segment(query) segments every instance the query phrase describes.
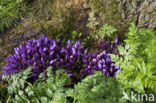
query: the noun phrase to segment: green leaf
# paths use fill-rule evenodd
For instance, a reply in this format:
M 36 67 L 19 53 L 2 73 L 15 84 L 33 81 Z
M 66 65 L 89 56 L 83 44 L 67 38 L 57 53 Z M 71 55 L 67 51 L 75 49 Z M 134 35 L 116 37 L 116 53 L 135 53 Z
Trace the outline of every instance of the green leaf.
M 75 31 L 72 32 L 73 35 L 77 35 L 77 32 Z
M 24 92 L 21 90 L 19 90 L 18 93 L 20 96 L 23 95 Z
M 13 94 L 13 88 L 9 86 L 8 89 L 8 94 Z
M 39 76 L 39 78 L 44 78 L 45 74 L 44 76 L 44 73 L 41 73 Z
M 22 103 L 20 102 L 22 101 L 18 95 L 15 95 L 15 99 L 18 103 Z
M 41 103 L 47 103 L 48 101 L 47 97 L 41 97 L 40 101 L 41 99 Z
M 49 78 L 52 74 L 52 67 L 48 67 L 47 70 L 47 75 Z
M 113 62 L 114 60 L 114 62 L 118 60 L 120 58 L 118 56 L 114 54 L 110 54 L 110 56 L 112 60 Z
M 53 95 L 53 94 L 52 90 L 48 88 L 46 91 L 46 94 L 49 96 L 47 97 L 52 97 Z
M 34 91 L 29 91 L 28 94 L 28 96 L 34 96 Z

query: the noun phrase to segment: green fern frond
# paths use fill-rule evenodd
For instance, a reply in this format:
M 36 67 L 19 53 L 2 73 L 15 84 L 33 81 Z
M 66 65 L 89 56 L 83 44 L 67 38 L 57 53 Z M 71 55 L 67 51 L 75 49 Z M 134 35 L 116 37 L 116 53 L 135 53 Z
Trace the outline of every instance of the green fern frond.
M 114 34 L 117 30 L 117 29 L 109 25 L 105 24 L 106 25 L 102 25 L 104 26 L 100 28 L 99 31 L 99 35 L 102 40 L 104 37 L 111 37 L 109 36 L 113 35 L 113 32 Z
M 156 69 L 155 71 L 156 65 L 155 66 L 156 60 L 156 38 L 155 31 L 149 29 L 145 30 L 138 30 L 136 26 L 133 24 L 130 25 L 129 31 L 127 35 L 127 39 L 125 40 L 126 44 L 126 46 L 124 47 L 119 46 L 118 48 L 121 55 L 125 55 L 122 59 L 124 60 L 120 61 L 121 57 L 117 58 L 115 55 L 111 56 L 112 58 L 116 63 L 118 66 L 120 63 L 120 67 L 122 70 L 117 76 L 118 80 L 123 84 L 127 87 L 132 88 L 138 92 L 140 91 L 145 92 L 143 91 L 148 92 L 144 90 L 146 89 L 144 88 L 148 88 L 153 90 L 153 92 L 156 92 Z M 143 87 L 142 89 L 140 88 L 140 90 L 137 86 L 133 86 L 135 85 L 137 81 L 140 82 L 140 87 Z

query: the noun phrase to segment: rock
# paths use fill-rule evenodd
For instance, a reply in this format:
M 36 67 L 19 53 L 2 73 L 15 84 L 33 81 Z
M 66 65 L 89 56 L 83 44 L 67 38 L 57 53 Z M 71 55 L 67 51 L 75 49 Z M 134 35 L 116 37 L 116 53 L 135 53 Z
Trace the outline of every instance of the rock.
M 140 27 L 151 28 L 153 28 L 151 29 L 156 28 L 156 0 L 119 0 L 118 3 L 119 1 L 118 7 L 122 17 L 122 21 L 126 21 L 127 23 L 127 20 L 131 20 L 134 16 L 135 15 L 139 16 L 138 17 L 138 19 L 134 21 L 137 26 Z M 152 19 L 152 23 L 151 21 Z
M 9 43 L 12 44 L 17 43 L 22 40 L 22 35 L 16 35 L 12 34 L 14 35 L 10 35 L 8 39 L 9 39 Z
M 150 19 L 150 15 L 148 13 L 145 17 L 145 21 L 149 21 Z
M 25 32 L 23 36 L 24 39 L 28 39 L 36 35 L 37 35 L 36 29 L 34 28 L 32 29 L 31 29 Z

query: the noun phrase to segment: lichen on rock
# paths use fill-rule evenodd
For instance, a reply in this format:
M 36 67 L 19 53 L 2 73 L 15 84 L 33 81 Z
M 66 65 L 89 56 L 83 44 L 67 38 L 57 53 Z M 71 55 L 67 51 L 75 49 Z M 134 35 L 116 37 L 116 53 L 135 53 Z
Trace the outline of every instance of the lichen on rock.
M 122 17 L 121 19 L 125 20 L 129 20 L 135 17 L 136 16 L 137 18 L 132 22 L 136 22 L 135 23 L 138 27 L 139 28 L 147 28 L 156 29 L 156 7 L 155 9 L 156 5 L 156 1 L 154 0 L 119 0 L 119 9 L 120 13 L 124 16 L 120 16 Z

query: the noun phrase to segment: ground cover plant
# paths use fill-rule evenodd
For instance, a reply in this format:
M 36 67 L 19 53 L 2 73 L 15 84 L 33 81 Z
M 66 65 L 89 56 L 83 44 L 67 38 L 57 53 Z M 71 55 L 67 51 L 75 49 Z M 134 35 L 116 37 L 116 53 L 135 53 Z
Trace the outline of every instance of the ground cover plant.
M 130 30 L 128 34 L 127 35 L 127 39 L 125 39 L 126 44 L 125 47 L 121 46 L 118 46 L 119 51 L 120 55 L 123 55 L 123 57 L 112 55 L 112 59 L 113 57 L 115 62 L 116 60 L 116 65 L 119 65 L 120 63 L 120 69 L 122 69 L 122 70 L 117 76 L 117 77 L 121 83 L 126 84 L 124 85 L 128 88 L 131 88 L 137 91 L 143 92 L 147 92 L 148 89 L 153 91 L 154 93 L 156 90 L 156 74 L 155 76 L 156 70 L 156 64 L 155 66 L 156 60 L 156 38 L 155 31 L 149 29 L 145 30 L 138 30 L 136 26 L 133 24 L 132 23 L 129 29 Z
M 23 1 L 25 0 L 0 0 L 0 22 L 1 20 L 0 25 L 0 32 L 2 32 L 7 28 L 11 27 L 13 25 L 17 24 L 18 19 L 23 16 L 24 11 L 25 13 L 26 7 L 26 6 Z
M 133 0 L 128 2 L 124 0 L 62 0 L 0 0 L 0 103 L 155 103 L 156 99 L 156 31 L 151 29 L 145 29 L 148 27 L 156 28 L 153 26 L 155 23 L 153 17 L 153 7 L 154 1 L 137 1 Z M 131 20 L 136 24 L 129 24 Z M 142 10 L 142 8 L 146 9 L 148 10 Z M 129 25 L 129 31 L 128 32 L 128 24 Z
M 155 47 L 156 39 L 155 32 L 149 29 L 145 30 L 138 30 L 133 23 L 130 25 L 129 32 L 127 35 L 127 39 L 125 39 L 125 43 L 120 43 L 117 34 L 113 43 L 112 43 L 107 39 L 102 39 L 98 41 L 97 46 L 100 44 L 103 51 L 96 53 L 90 53 L 88 49 L 83 47 L 79 41 L 73 40 L 75 41 L 68 40 L 67 43 L 62 43 L 61 39 L 53 39 L 43 36 L 38 39 L 28 40 L 26 44 L 22 44 L 18 47 L 14 49 L 14 54 L 6 58 L 8 62 L 4 67 L 4 71 L 3 80 L 7 81 L 8 85 L 7 89 L 8 91 L 8 95 L 5 101 L 21 103 L 27 103 L 31 102 L 36 103 L 49 103 L 53 102 L 58 103 L 102 103 L 104 102 L 109 103 L 113 102 L 120 103 L 136 103 L 136 101 L 127 100 L 122 98 L 124 91 L 129 97 L 132 90 L 136 93 L 155 93 L 155 61 Z M 75 31 L 73 34 L 77 34 Z M 118 49 L 115 52 L 114 49 Z
M 68 73 L 64 73 L 64 70 L 58 70 L 55 75 L 51 67 L 50 66 L 47 70 L 46 78 L 45 79 L 45 75 L 43 72 L 40 76 L 39 79 L 32 84 L 26 81 L 31 78 L 30 74 L 32 73 L 31 70 L 33 68 L 29 68 L 25 70 L 25 71 L 18 74 L 15 74 L 9 77 L 4 77 L 10 84 L 8 88 L 8 90 L 10 97 L 10 102 L 25 103 L 29 103 L 27 102 L 34 103 L 49 103 L 53 102 L 60 103 L 67 103 L 66 97 L 66 93 L 63 92 L 69 89 L 67 88 L 63 88 L 64 85 L 67 84 L 71 83 L 70 79 L 67 74 Z
M 28 102 L 39 103 L 53 103 L 51 102 L 60 103 L 86 103 L 95 102 L 101 103 L 106 102 L 108 103 L 113 102 L 120 103 L 122 94 L 122 90 L 121 85 L 114 79 L 116 78 L 108 77 L 110 78 L 105 77 L 103 73 L 101 72 L 97 72 L 93 75 L 89 76 L 81 81 L 80 83 L 76 84 L 75 84 L 74 88 L 70 88 L 66 86 L 71 84 L 71 82 L 70 78 L 67 73 L 64 73 L 64 70 L 60 69 L 54 73 L 52 68 L 50 67 L 45 70 L 47 70 L 47 74 L 45 76 L 45 73 L 40 74 L 40 75 L 39 79 L 32 84 L 26 81 L 30 78 L 31 78 L 30 74 L 32 73 L 31 70 L 33 68 L 29 68 L 24 71 L 17 74 L 13 74 L 8 77 L 4 77 L 10 84 L 8 88 L 9 95 L 10 99 L 9 102 L 28 103 Z M 110 93 L 109 89 L 113 89 L 112 93 L 111 91 Z M 101 88 L 103 88 L 102 90 L 101 92 Z
M 99 54 L 93 53 L 88 53 L 83 47 L 78 40 L 74 45 L 71 45 L 71 41 L 69 39 L 67 45 L 62 44 L 60 39 L 58 39 L 55 43 L 55 40 L 49 39 L 51 38 L 41 36 L 38 40 L 33 39 L 26 42 L 26 46 L 22 44 L 19 47 L 15 48 L 14 54 L 6 58 L 8 62 L 4 68 L 4 74 L 8 74 L 17 73 L 24 70 L 30 66 L 31 66 L 35 67 L 31 70 L 33 71 L 32 77 L 36 80 L 41 72 L 46 72 L 45 70 L 48 66 L 52 66 L 56 71 L 58 69 L 56 68 L 61 68 L 65 69 L 68 74 L 76 81 L 90 74 L 93 74 L 94 71 L 102 71 L 108 76 L 115 76 L 119 70 L 119 66 L 115 67 L 113 62 L 112 62 L 110 57 L 109 54 L 104 51 L 103 52 Z

